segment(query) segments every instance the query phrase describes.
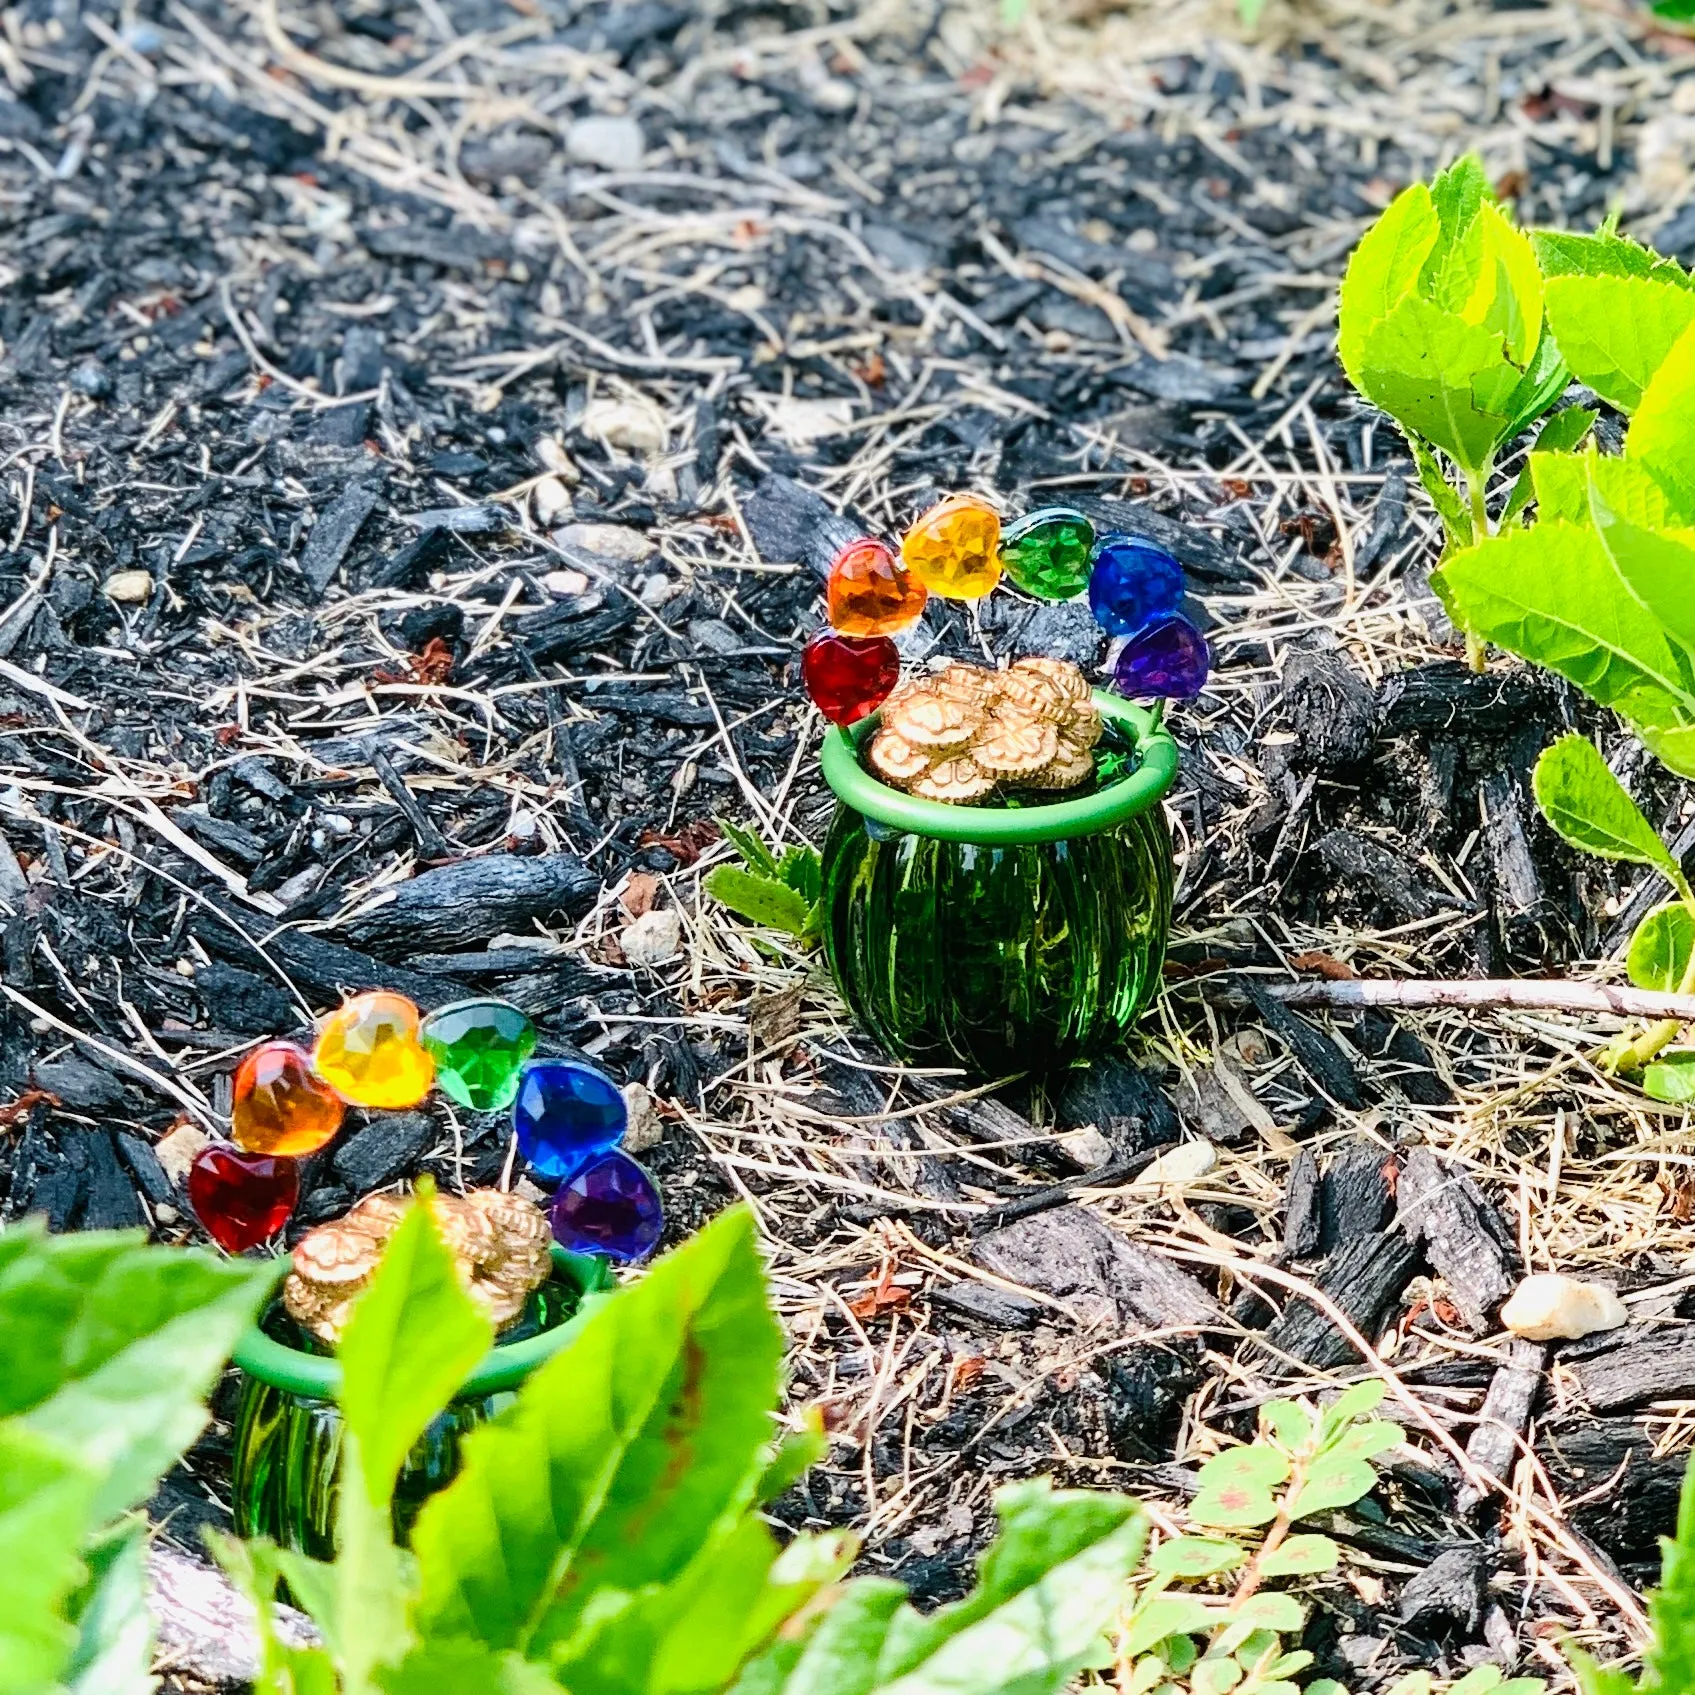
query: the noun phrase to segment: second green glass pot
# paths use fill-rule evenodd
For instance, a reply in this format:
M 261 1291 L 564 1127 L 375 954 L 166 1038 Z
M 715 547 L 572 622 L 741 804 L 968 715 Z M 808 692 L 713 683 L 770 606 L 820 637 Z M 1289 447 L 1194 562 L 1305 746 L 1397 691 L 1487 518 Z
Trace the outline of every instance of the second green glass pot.
M 824 942 L 832 974 L 854 1015 L 892 1056 L 915 1063 L 959 1065 L 984 1076 L 1051 1073 L 1113 1046 L 1152 997 L 1158 984 L 1171 917 L 1174 858 L 1161 800 L 1177 774 L 1177 748 L 1153 714 L 1107 693 L 1096 693 L 1095 704 L 1116 734 L 1131 744 L 1135 768 L 1082 798 L 1008 808 L 952 806 L 915 798 L 882 783 L 865 770 L 858 752 L 875 719 L 826 735 L 822 771 L 840 801 L 824 849 Z
M 335 1398 L 340 1386 L 340 1364 L 331 1356 L 291 1345 L 272 1331 L 289 1334 L 293 1327 L 277 1306 L 241 1340 L 233 1357 L 244 1376 L 234 1435 L 233 1511 L 238 1535 L 270 1537 L 282 1546 L 323 1561 L 335 1557 L 336 1504 L 343 1423 Z M 564 1346 L 613 1280 L 604 1260 L 571 1254 L 555 1246 L 553 1277 L 532 1295 L 524 1316 L 475 1368 L 457 1396 L 432 1423 L 404 1462 L 394 1498 L 394 1532 L 404 1542 L 423 1503 L 458 1474 L 462 1436 L 509 1405 L 525 1378 Z M 289 1262 L 279 1261 L 279 1279 Z

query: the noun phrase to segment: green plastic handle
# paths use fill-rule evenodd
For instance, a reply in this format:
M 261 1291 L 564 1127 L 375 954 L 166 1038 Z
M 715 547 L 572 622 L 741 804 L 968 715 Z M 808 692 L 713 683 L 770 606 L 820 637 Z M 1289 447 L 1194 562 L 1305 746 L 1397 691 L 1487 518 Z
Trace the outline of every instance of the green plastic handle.
M 879 781 L 863 767 L 857 750 L 879 721 L 876 712 L 848 728 L 833 727 L 824 739 L 820 765 L 826 782 L 843 804 L 879 823 L 937 840 L 992 846 L 1019 845 L 1059 841 L 1107 831 L 1156 805 L 1173 785 L 1178 769 L 1178 747 L 1154 712 L 1099 689 L 1092 698 L 1102 717 L 1127 731 L 1141 759 L 1136 771 L 1078 799 L 1010 808 L 983 808 L 932 801 L 910 795 Z
M 616 1288 L 608 1263 L 599 1257 L 576 1255 L 554 1244 L 550 1249 L 557 1278 L 577 1286 L 582 1298 L 576 1311 L 567 1322 L 515 1343 L 495 1345 L 472 1371 L 454 1398 L 478 1397 L 518 1387 L 531 1372 L 569 1343 Z M 276 1341 L 256 1324 L 248 1328 L 233 1351 L 233 1363 L 255 1378 L 294 1394 L 330 1401 L 338 1399 L 342 1381 L 341 1363 L 332 1356 L 312 1354 Z M 290 1266 L 286 1256 L 277 1262 L 276 1280 L 279 1285 Z

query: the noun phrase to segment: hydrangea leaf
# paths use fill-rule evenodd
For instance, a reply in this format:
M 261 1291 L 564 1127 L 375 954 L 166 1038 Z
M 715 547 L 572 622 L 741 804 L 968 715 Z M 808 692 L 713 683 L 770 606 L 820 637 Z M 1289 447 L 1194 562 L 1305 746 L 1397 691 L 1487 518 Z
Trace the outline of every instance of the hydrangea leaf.
M 1634 413 L 1653 378 L 1685 330 L 1695 321 L 1695 294 L 1686 287 L 1644 277 L 1568 275 L 1549 279 L 1544 287 L 1547 319 L 1571 374 L 1620 411 Z
M 1628 977 L 1636 987 L 1653 992 L 1677 992 L 1683 983 L 1695 945 L 1695 918 L 1684 903 L 1674 902 L 1660 907 L 1646 916 L 1637 927 L 1630 941 L 1626 961 Z

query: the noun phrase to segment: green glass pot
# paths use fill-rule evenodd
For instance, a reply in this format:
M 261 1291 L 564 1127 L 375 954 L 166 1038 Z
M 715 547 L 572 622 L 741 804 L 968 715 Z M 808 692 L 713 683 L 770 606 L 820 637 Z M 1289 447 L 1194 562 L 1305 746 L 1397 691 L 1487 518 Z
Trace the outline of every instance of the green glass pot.
M 233 1508 L 236 1531 L 243 1536 L 265 1536 L 318 1560 L 334 1558 L 337 1485 L 343 1424 L 337 1403 L 342 1369 L 335 1357 L 291 1346 L 266 1330 L 288 1324 L 275 1301 L 263 1319 L 245 1333 L 232 1357 L 244 1376 L 234 1433 Z M 552 1278 L 532 1295 L 523 1317 L 472 1371 L 459 1393 L 427 1429 L 402 1466 L 394 1502 L 394 1535 L 404 1542 L 424 1501 L 458 1474 L 461 1437 L 508 1405 L 525 1378 L 568 1343 L 615 1283 L 605 1260 L 572 1254 L 554 1246 Z M 288 1273 L 288 1259 L 278 1261 L 278 1282 Z
M 1153 713 L 1100 691 L 1094 703 L 1115 735 L 1130 745 L 1135 768 L 1082 798 L 1013 807 L 979 808 L 931 802 L 891 788 L 866 771 L 858 753 L 877 716 L 825 735 L 822 771 L 839 802 L 823 854 L 824 943 L 834 979 L 855 1016 L 892 1056 L 915 1063 L 962 1066 L 979 1075 L 1047 1074 L 1107 1049 L 1121 1037 L 1157 988 L 1170 924 L 1174 878 L 1172 844 L 1161 801 L 1177 774 L 1178 748 Z

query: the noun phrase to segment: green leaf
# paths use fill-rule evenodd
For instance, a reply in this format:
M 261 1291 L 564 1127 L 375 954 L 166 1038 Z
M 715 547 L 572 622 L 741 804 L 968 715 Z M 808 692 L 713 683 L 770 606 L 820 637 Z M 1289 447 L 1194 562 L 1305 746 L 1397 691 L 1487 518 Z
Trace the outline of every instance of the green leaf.
M 1311 1415 L 1298 1403 L 1287 1399 L 1267 1402 L 1260 1410 L 1260 1422 L 1262 1427 L 1281 1448 L 1292 1453 L 1301 1451 L 1313 1440 L 1314 1426 Z
M 820 899 L 822 892 L 822 861 L 818 851 L 807 845 L 793 845 L 786 849 L 779 864 L 778 874 L 782 882 L 801 896 L 810 906 Z
M 1357 371 L 1349 372 L 1365 397 L 1439 449 L 1470 475 L 1485 473 L 1514 418 L 1513 400 L 1523 373 L 1506 358 L 1502 336 L 1410 294 L 1371 330 L 1360 353 Z
M 1230 1611 L 1233 1621 L 1252 1623 L 1255 1628 L 1286 1634 L 1299 1632 L 1305 1624 L 1305 1608 L 1292 1596 L 1282 1592 L 1262 1591 L 1232 1606 Z
M 1508 397 L 1505 406 L 1508 421 L 1501 437 L 1504 442 L 1514 439 L 1545 413 L 1563 394 L 1570 381 L 1570 374 L 1555 339 L 1548 331 L 1544 320 L 1543 334 L 1531 363 Z
M 1338 1433 L 1326 1446 L 1327 1453 L 1354 1459 L 1370 1460 L 1378 1454 L 1398 1445 L 1404 1440 L 1404 1432 L 1401 1426 L 1390 1421 L 1373 1420 L 1354 1424 Z
M 1673 993 L 1680 991 L 1695 948 L 1695 918 L 1685 904 L 1677 902 L 1659 907 L 1643 919 L 1632 936 L 1626 959 L 1627 972 L 1631 982 L 1638 988 L 1651 991 Z
M 721 1524 L 746 1514 L 756 1497 L 776 1399 L 782 1337 L 765 1299 L 762 1268 L 750 1215 L 740 1208 L 725 1214 L 600 1307 L 570 1344 L 530 1378 L 513 1406 L 466 1438 L 460 1478 L 427 1503 L 412 1534 L 421 1583 L 416 1619 L 425 1637 L 469 1636 L 537 1659 L 570 1640 L 598 1592 L 638 1590 L 678 1578 Z
M 1234 1659 L 1210 1656 L 1199 1661 L 1190 1674 L 1190 1688 L 1194 1695 L 1224 1695 L 1241 1681 L 1243 1670 Z
M 1260 1562 L 1260 1572 L 1266 1576 L 1308 1575 L 1331 1570 L 1339 1563 L 1340 1553 L 1337 1544 L 1329 1537 L 1317 1534 L 1301 1534 L 1288 1537 L 1280 1547 L 1263 1556 Z
M 268 1264 L 218 1259 L 199 1251 L 148 1247 L 140 1233 L 83 1232 L 49 1237 L 38 1220 L 27 1219 L 0 1236 L 0 1417 L 14 1416 L 63 1443 L 103 1477 L 90 1512 L 96 1522 L 107 1520 L 143 1501 L 207 1422 L 203 1402 L 236 1341 L 269 1291 L 273 1272 Z
M 1545 422 L 1516 480 L 1501 517 L 1503 524 L 1517 516 L 1537 493 L 1537 459 L 1559 455 L 1576 461 L 1576 453 L 1599 415 L 1595 409 L 1573 406 L 1558 411 Z M 1543 516 L 1553 515 L 1544 510 Z
M 1313 1463 L 1306 1477 L 1287 1505 L 1292 1517 L 1301 1518 L 1351 1505 L 1369 1493 L 1376 1483 L 1376 1473 L 1369 1462 L 1348 1456 L 1328 1454 Z
M 5 1606 L 0 1608 L 0 1695 L 34 1695 L 57 1684 L 76 1644 L 77 1632 L 66 1616 L 66 1604 L 86 1574 L 79 1552 L 88 1529 L 101 1476 L 63 1445 L 18 1423 L 0 1423 L 0 1572 L 4 1573 Z
M 779 873 L 778 862 L 756 831 L 721 817 L 717 822 L 724 835 L 730 840 L 750 870 L 767 878 L 776 878 Z
M 1389 1695 L 1430 1695 L 1433 1686 L 1430 1672 L 1420 1670 L 1409 1674 L 1395 1683 L 1389 1691 Z
M 1237 1543 L 1223 1539 L 1183 1536 L 1163 1541 L 1148 1558 L 1147 1565 L 1152 1572 L 1174 1578 L 1193 1579 L 1214 1575 L 1234 1568 L 1245 1560 L 1247 1554 Z
M 772 1452 L 759 1481 L 757 1499 L 762 1505 L 774 1501 L 828 1454 L 829 1443 L 824 1429 L 822 1407 L 815 1405 L 802 1411 L 800 1427 L 782 1438 Z
M 1678 510 L 1665 486 L 1648 466 L 1632 460 L 1599 454 L 1593 444 L 1585 452 L 1533 454 L 1530 466 L 1541 519 L 1563 519 L 1578 525 L 1593 525 L 1596 501 L 1628 522 L 1656 530 L 1679 523 Z
M 1533 792 L 1538 805 L 1551 827 L 1567 842 L 1596 856 L 1655 867 L 1677 886 L 1684 886 L 1682 869 L 1588 738 L 1574 732 L 1561 737 L 1540 755 L 1533 776 Z
M 1198 1477 L 1203 1489 L 1235 1484 L 1275 1487 L 1289 1478 L 1291 1467 L 1289 1456 L 1265 1444 L 1245 1444 L 1230 1448 L 1208 1459 L 1199 1469 Z
M 1339 308 L 1339 354 L 1350 378 L 1361 389 L 1367 340 L 1374 329 L 1417 287 L 1420 272 L 1437 245 L 1441 232 L 1440 220 L 1429 189 L 1417 183 L 1400 193 L 1362 238 L 1351 255 L 1341 286 Z
M 1487 1691 L 1495 1690 L 1503 1681 L 1503 1674 L 1498 1666 L 1487 1665 L 1476 1667 L 1451 1686 L 1445 1695 L 1486 1695 Z
M 1691 325 L 1666 354 L 1636 409 L 1625 439 L 1625 457 L 1648 466 L 1672 494 L 1682 512 L 1695 514 L 1695 325 Z
M 1643 1652 L 1644 1686 L 1670 1693 L 1695 1689 L 1695 1465 L 1685 1469 L 1675 1538 L 1661 1540 L 1662 1558 L 1661 1585 L 1648 1596 L 1650 1635 Z
M 1538 230 L 1530 233 L 1545 280 L 1571 276 L 1647 278 L 1685 288 L 1695 288 L 1695 283 L 1678 263 L 1608 228 L 1593 234 Z
M 561 1695 L 561 1687 L 545 1669 L 510 1653 L 497 1653 L 478 1643 L 461 1640 L 433 1644 L 413 1650 L 401 1663 L 377 1670 L 376 1682 L 386 1695 L 483 1695 Z
M 1511 529 L 1447 558 L 1431 579 L 1456 623 L 1485 640 L 1563 675 L 1601 704 L 1614 707 L 1649 736 L 1695 724 L 1695 684 L 1655 618 L 1627 591 L 1593 528 L 1543 520 L 1531 529 Z
M 1121 1496 L 1055 1491 L 1039 1481 L 1003 1489 L 995 1501 L 1003 1530 L 981 1561 L 978 1586 L 965 1600 L 923 1616 L 903 1604 L 898 1585 L 857 1582 L 797 1652 L 791 1643 L 777 1642 L 744 1672 L 732 1695 L 1043 1695 L 1055 1695 L 1096 1656 L 1104 1631 L 1121 1604 L 1124 1584 L 1140 1557 L 1145 1524 L 1135 1503 Z
M 1404 429 L 1403 434 L 1408 443 L 1422 484 L 1443 523 L 1449 547 L 1469 547 L 1474 539 L 1474 527 L 1469 507 L 1444 476 L 1429 446 L 1413 433 Z
M 359 1444 L 367 1491 L 373 1504 L 386 1506 L 405 1458 L 493 1342 L 493 1328 L 486 1312 L 463 1287 L 422 1191 L 389 1239 L 376 1273 L 354 1307 L 339 1350 L 344 1379 L 340 1402 L 349 1435 Z
M 1612 508 L 1598 479 L 1592 479 L 1590 493 L 1592 516 L 1607 553 L 1631 593 L 1660 622 L 1668 637 L 1688 651 L 1695 650 L 1695 546 L 1690 546 L 1693 531 L 1666 533 L 1643 528 Z
M 1695 321 L 1695 295 L 1685 286 L 1644 276 L 1634 277 L 1572 275 L 1550 278 L 1544 287 L 1548 322 L 1571 373 L 1619 411 L 1635 412 L 1647 387 L 1684 331 Z
M 254 1686 L 257 1695 L 337 1695 L 341 1687 L 335 1664 L 327 1651 L 320 1648 L 295 1648 L 283 1643 L 276 1632 L 275 1597 L 280 1575 L 280 1550 L 267 1539 L 258 1538 L 245 1542 L 209 1529 L 205 1538 L 210 1552 L 235 1587 L 253 1606 L 260 1651 L 260 1675 Z
M 333 1616 L 315 1615 L 332 1641 L 348 1689 L 363 1692 L 376 1665 L 399 1659 L 409 1644 L 402 1565 L 392 1540 L 391 1500 L 405 1458 L 493 1342 L 493 1326 L 487 1314 L 461 1285 L 452 1255 L 442 1241 L 427 1201 L 432 1191 L 421 1182 L 417 1197 L 389 1239 L 370 1284 L 354 1306 L 339 1351 L 344 1376 L 340 1402 L 345 1424 L 338 1509 Z
M 1509 361 L 1522 369 L 1527 368 L 1543 339 L 1544 290 L 1532 243 L 1507 220 L 1494 204 L 1485 200 L 1477 211 L 1477 227 L 1481 234 L 1483 281 L 1478 297 L 1467 317 L 1502 336 Z
M 132 1515 L 99 1537 L 85 1553 L 90 1577 L 67 1609 L 77 1625 L 77 1642 L 61 1678 L 70 1695 L 152 1695 L 157 1683 L 151 1674 L 154 1629 L 147 1603 L 146 1553 L 149 1527 L 143 1515 Z
M 1322 1413 L 1319 1433 L 1321 1440 L 1327 1443 L 1350 1424 L 1375 1410 L 1387 1394 L 1387 1385 L 1379 1378 L 1367 1378 L 1349 1387 L 1331 1401 Z
M 1190 1514 L 1196 1523 L 1220 1528 L 1247 1527 L 1268 1523 L 1277 1516 L 1277 1504 L 1270 1488 L 1251 1484 L 1228 1484 L 1213 1488 L 1202 1488 L 1191 1504 Z
M 797 891 L 773 877 L 763 876 L 731 866 L 717 866 L 705 877 L 703 885 L 709 895 L 754 924 L 778 930 L 797 938 L 803 938 L 808 930 L 812 904 Z
M 1671 1104 L 1695 1104 L 1695 1049 L 1667 1049 L 1645 1067 L 1641 1081 L 1642 1090 L 1652 1098 Z
M 1120 1645 L 1120 1652 L 1133 1656 L 1143 1652 L 1168 1637 L 1208 1632 L 1223 1616 L 1195 1596 L 1166 1592 L 1144 1600 L 1135 1610 Z
M 1320 1679 L 1307 1684 L 1303 1695 L 1350 1695 L 1347 1687 L 1333 1679 Z
M 1582 1695 L 1637 1695 L 1637 1685 L 1629 1675 L 1617 1668 L 1602 1668 L 1581 1650 L 1570 1650 L 1570 1658 Z
M 1270 1663 L 1265 1669 L 1265 1675 L 1271 1677 L 1289 1677 L 1314 1663 L 1315 1656 L 1308 1650 L 1296 1650 L 1281 1655 Z

